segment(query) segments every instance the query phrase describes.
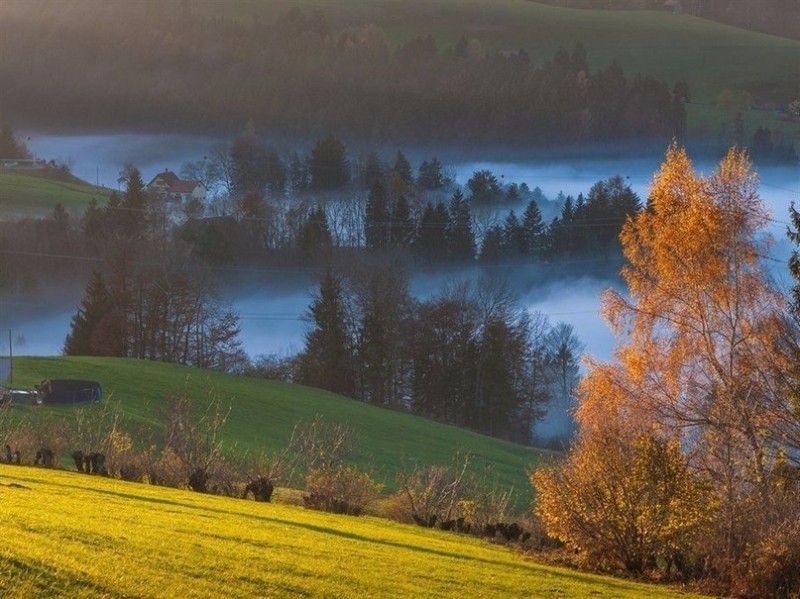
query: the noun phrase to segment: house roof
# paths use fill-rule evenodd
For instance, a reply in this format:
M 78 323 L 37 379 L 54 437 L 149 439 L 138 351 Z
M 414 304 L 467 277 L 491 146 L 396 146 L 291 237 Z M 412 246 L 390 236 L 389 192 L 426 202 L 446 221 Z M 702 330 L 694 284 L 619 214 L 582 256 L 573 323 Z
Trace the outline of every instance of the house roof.
M 175 193 L 190 193 L 200 184 L 195 181 L 185 180 L 181 180 L 179 179 L 169 186 L 169 191 Z
M 169 193 L 177 193 L 186 194 L 191 193 L 199 186 L 203 184 L 193 180 L 181 180 L 173 171 L 165 170 L 154 177 L 147 186 L 149 189 L 159 178 L 166 186 L 166 191 Z
M 156 180 L 160 179 L 170 187 L 177 181 L 179 181 L 179 179 L 175 173 L 169 170 L 164 170 L 166 171 L 161 172 L 154 176 L 152 180 L 148 183 L 147 187 L 152 186 L 156 181 Z

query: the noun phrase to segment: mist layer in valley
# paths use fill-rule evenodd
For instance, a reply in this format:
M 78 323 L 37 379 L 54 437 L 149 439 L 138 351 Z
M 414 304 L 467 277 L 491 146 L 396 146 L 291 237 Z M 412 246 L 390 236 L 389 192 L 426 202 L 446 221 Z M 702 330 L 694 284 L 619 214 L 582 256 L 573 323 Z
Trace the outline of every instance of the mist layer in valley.
M 550 221 L 562 208 L 556 201 L 560 194 L 576 196 L 587 191 L 595 182 L 618 175 L 645 201 L 652 178 L 664 156 L 654 147 L 600 149 L 593 146 L 547 157 L 539 150 L 473 154 L 455 150 L 403 149 L 414 164 L 437 154 L 457 185 L 463 186 L 475 171 L 490 170 L 502 184 L 525 183 L 532 189 L 538 187 L 549 200 L 540 206 L 545 223 Z M 76 176 L 117 190 L 119 174 L 125 164 L 134 164 L 142 171 L 145 182 L 166 168 L 179 173 L 182 164 L 208 156 L 215 144 L 230 142 L 221 138 L 181 135 L 98 134 L 94 135 L 50 135 L 34 132 L 27 136 L 29 148 L 35 155 L 67 164 Z M 602 358 L 610 357 L 613 340 L 598 316 L 600 291 L 621 281 L 606 271 L 598 276 L 590 258 L 577 261 L 543 277 L 534 267 L 486 267 L 510 281 L 522 304 L 547 315 L 554 321 L 569 322 L 585 343 L 589 354 Z M 249 355 L 294 353 L 303 347 L 307 307 L 316 285 L 312 270 L 289 279 L 279 274 L 267 273 L 220 290 L 240 316 L 243 347 Z M 40 299 L 24 307 L 5 303 L 0 314 L 0 327 L 16 331 L 22 353 L 49 355 L 60 353 L 73 315 L 80 300 L 80 286 L 68 289 L 47 289 L 35 292 Z M 788 285 L 786 263 L 791 249 L 785 235 L 789 203 L 800 198 L 800 168 L 767 166 L 758 169 L 761 196 L 773 214 L 771 233 L 776 241 L 765 263 L 780 287 Z M 475 278 L 484 267 L 465 270 L 449 269 L 442 272 L 413 274 L 411 282 L 412 294 L 424 300 L 447 282 Z M 716 160 L 703 158 L 695 161 L 698 172 L 709 173 L 715 168 Z M 354 149 L 350 160 L 362 160 L 368 149 Z M 387 149 L 378 153 L 388 160 L 393 152 Z M 504 206 L 501 210 L 522 207 Z

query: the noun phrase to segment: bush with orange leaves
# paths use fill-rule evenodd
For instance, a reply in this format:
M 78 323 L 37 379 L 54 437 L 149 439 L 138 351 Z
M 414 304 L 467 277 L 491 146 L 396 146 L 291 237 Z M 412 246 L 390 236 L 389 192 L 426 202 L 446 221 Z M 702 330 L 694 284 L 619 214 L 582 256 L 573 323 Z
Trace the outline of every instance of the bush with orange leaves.
M 560 467 L 538 469 L 530 477 L 537 491 L 536 510 L 546 526 L 548 533 L 584 555 L 592 565 L 607 568 L 622 568 L 636 572 L 655 567 L 658 562 L 683 571 L 692 562 L 695 543 L 712 522 L 715 505 L 711 484 L 691 473 L 676 441 L 659 439 L 647 434 L 626 435 L 612 429 L 605 432 L 582 437 L 565 462 Z

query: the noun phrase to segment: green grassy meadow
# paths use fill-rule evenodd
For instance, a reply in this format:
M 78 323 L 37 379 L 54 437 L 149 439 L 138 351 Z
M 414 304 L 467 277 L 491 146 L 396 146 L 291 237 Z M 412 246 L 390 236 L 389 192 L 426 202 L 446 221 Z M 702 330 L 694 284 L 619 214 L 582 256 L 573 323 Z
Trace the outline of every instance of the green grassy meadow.
M 517 507 L 526 510 L 532 496 L 525 469 L 553 455 L 404 413 L 376 407 L 321 390 L 279 382 L 233 376 L 169 364 L 112 358 L 66 357 L 40 358 L 27 357 L 15 359 L 14 384 L 32 386 L 47 378 L 73 378 L 97 380 L 103 385 L 106 400 L 118 403 L 132 425 L 152 427 L 163 421 L 164 398 L 171 392 L 188 393 L 201 407 L 217 396 L 230 410 L 224 434 L 224 442 L 242 449 L 253 448 L 280 449 L 286 445 L 295 425 L 309 423 L 318 415 L 327 421 L 343 423 L 357 434 L 358 448 L 352 461 L 373 471 L 376 479 L 386 484 L 388 490 L 396 489 L 396 476 L 404 464 L 450 464 L 458 452 L 470 452 L 475 472 L 480 472 L 485 464 L 491 465 L 498 484 L 505 488 L 513 487 L 517 495 Z M 33 410 L 50 409 L 68 414 L 74 407 L 33 408 Z
M 77 179 L 67 182 L 44 177 L 41 172 L 30 170 L 4 169 L 0 168 L 0 219 L 7 219 L 17 217 L 36 217 L 50 214 L 56 204 L 61 203 L 67 211 L 76 214 L 81 212 L 95 199 L 99 205 L 104 205 L 110 194 L 109 190 L 90 185 Z
M 662 598 L 690 596 L 663 588 L 536 564 L 509 548 L 470 537 L 406 525 L 370 517 L 337 516 L 287 505 L 258 503 L 82 475 L 72 472 L 0 465 L 0 531 L 0 596 L 9 598 L 180 597 L 481 597 Z

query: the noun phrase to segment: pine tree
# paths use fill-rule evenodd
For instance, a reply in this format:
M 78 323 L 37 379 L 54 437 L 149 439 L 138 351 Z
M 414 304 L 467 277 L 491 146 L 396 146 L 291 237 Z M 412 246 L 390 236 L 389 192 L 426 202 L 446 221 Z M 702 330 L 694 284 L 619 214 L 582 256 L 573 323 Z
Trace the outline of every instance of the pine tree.
M 498 225 L 495 225 L 487 230 L 483 237 L 481 248 L 479 256 L 479 260 L 484 263 L 490 263 L 498 261 L 501 257 L 503 253 L 503 228 Z
M 311 210 L 308 218 L 300 229 L 298 242 L 301 250 L 307 257 L 313 257 L 319 255 L 332 246 L 332 239 L 325 212 L 321 206 Z
M 456 190 L 451 199 L 448 209 L 447 242 L 448 258 L 457 262 L 471 262 L 475 257 L 476 250 L 469 205 L 460 190 Z
M 120 201 L 121 217 L 125 234 L 132 238 L 143 235 L 146 229 L 148 206 L 148 197 L 139 169 L 131 165 L 127 165 L 123 176 L 126 183 L 126 190 Z
M 98 354 L 97 337 L 100 325 L 110 310 L 110 297 L 103 277 L 100 272 L 94 271 L 87 284 L 81 304 L 71 322 L 70 331 L 66 339 L 63 352 L 68 355 L 108 355 L 104 353 Z M 95 339 L 93 344 L 93 335 Z
M 415 252 L 421 259 L 430 262 L 443 260 L 446 247 L 447 210 L 443 203 L 439 202 L 436 206 L 429 202 L 426 206 L 420 221 L 419 232 L 414 247 Z
M 366 271 L 354 280 L 355 303 L 359 317 L 356 353 L 357 363 L 358 397 L 372 403 L 399 405 L 404 395 L 404 365 L 407 360 L 406 342 L 411 300 L 408 294 L 408 281 L 404 270 L 398 263 L 390 267 L 380 266 Z
M 414 242 L 415 238 L 415 229 L 413 220 L 411 216 L 410 207 L 403 194 L 401 195 L 395 203 L 392 213 L 390 238 L 393 245 L 405 247 L 411 246 Z
M 344 144 L 332 135 L 322 140 L 318 141 L 311 153 L 309 164 L 309 171 L 312 190 L 321 191 L 339 189 L 347 185 L 350 179 L 350 169 Z
M 547 230 L 542 218 L 541 212 L 536 201 L 531 199 L 523 215 L 523 221 L 522 225 L 524 233 L 525 252 L 528 257 L 535 258 L 539 258 L 543 255 L 545 247 Z
M 322 276 L 318 294 L 310 305 L 309 316 L 313 323 L 314 328 L 306 334 L 305 351 L 301 356 L 298 372 L 299 382 L 329 390 L 334 392 L 352 396 L 354 392 L 352 361 L 352 344 L 347 331 L 342 282 L 329 267 Z
M 403 184 L 406 189 L 408 189 L 413 181 L 412 169 L 410 163 L 402 152 L 398 150 L 392 170 L 392 174 Z
M 0 158 L 7 159 L 29 159 L 31 155 L 25 143 L 16 138 L 11 128 L 8 124 L 4 124 L 0 133 Z
M 435 157 L 428 161 L 423 161 L 419 168 L 417 182 L 418 186 L 424 190 L 434 190 L 443 188 L 446 183 L 441 162 Z
M 510 258 L 517 258 L 526 256 L 526 245 L 525 232 L 514 211 L 512 209 L 506 217 L 503 229 L 503 253 Z
M 389 214 L 388 210 L 385 190 L 383 186 L 380 182 L 376 182 L 372 187 L 369 193 L 366 206 L 365 225 L 365 237 L 367 249 L 382 249 L 386 247 L 389 239 Z
M 366 189 L 370 189 L 377 183 L 384 181 L 383 165 L 379 157 L 375 152 L 371 152 L 367 158 L 361 175 L 362 177 L 362 182 Z
M 308 161 L 302 158 L 295 152 L 293 152 L 290 159 L 289 166 L 289 182 L 292 193 L 297 194 L 306 191 L 309 185 L 309 174 Z

